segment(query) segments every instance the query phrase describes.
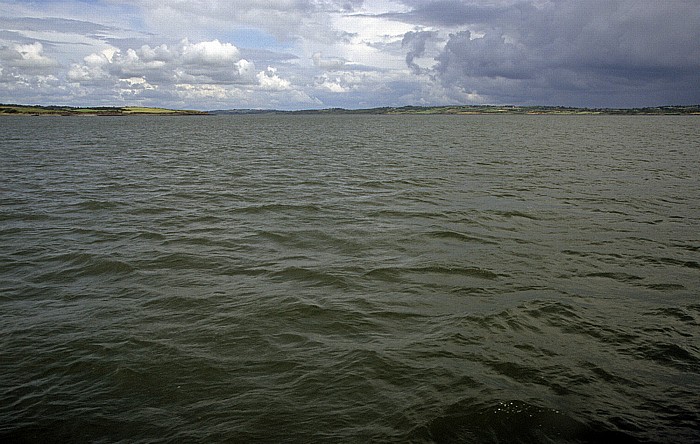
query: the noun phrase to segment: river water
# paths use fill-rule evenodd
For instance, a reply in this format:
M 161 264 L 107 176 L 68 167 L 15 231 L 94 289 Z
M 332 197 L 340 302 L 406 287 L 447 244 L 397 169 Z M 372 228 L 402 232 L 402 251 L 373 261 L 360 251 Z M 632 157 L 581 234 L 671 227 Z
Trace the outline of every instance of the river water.
M 690 442 L 700 440 L 700 120 L 696 117 L 529 116 L 264 116 L 182 117 L 5 117 L 0 120 L 0 436 L 6 442 L 600 442 Z

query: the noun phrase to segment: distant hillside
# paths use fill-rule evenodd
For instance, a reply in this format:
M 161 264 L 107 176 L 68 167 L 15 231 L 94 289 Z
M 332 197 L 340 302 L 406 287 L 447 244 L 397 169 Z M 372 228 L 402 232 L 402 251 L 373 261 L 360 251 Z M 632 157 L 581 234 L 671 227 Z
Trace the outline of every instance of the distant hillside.
M 466 106 L 426 106 L 383 107 L 364 109 L 352 109 L 334 108 L 315 110 L 284 111 L 276 110 L 258 110 L 242 109 L 209 111 L 210 114 L 219 115 L 266 114 L 371 114 L 379 115 L 396 114 L 418 114 L 422 115 L 433 114 L 464 115 L 481 114 L 485 115 L 504 114 L 514 114 L 533 115 L 544 114 L 567 115 L 700 115 L 700 105 L 684 106 L 670 106 L 635 108 L 585 108 L 546 106 L 522 106 L 468 105 Z
M 700 105 L 647 107 L 641 108 L 585 108 L 550 106 L 472 105 L 458 106 L 421 106 L 383 107 L 364 109 L 352 109 L 336 108 L 287 111 L 268 109 L 238 109 L 205 111 L 183 110 L 149 107 L 78 107 L 56 106 L 33 106 L 10 104 L 0 104 L 0 115 L 87 115 L 110 116 L 143 115 L 253 115 L 257 114 L 352 115 L 360 114 L 371 115 L 492 115 L 504 114 L 535 115 L 543 114 L 550 115 L 700 115 Z
M 54 106 L 32 106 L 9 104 L 0 104 L 0 115 L 60 115 L 64 116 L 77 115 L 121 116 L 130 115 L 206 115 L 206 112 L 187 110 L 177 110 L 161 108 L 139 107 L 88 107 L 84 108 L 80 107 Z

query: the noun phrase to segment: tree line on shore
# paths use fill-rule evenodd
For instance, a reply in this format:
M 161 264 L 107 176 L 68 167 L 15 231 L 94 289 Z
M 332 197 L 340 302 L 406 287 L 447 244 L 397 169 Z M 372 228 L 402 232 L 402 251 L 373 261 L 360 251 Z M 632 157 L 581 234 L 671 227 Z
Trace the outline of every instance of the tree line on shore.
M 80 107 L 0 104 L 0 115 L 100 115 L 104 116 L 149 115 L 239 115 L 262 114 L 333 114 L 344 115 L 348 114 L 393 115 L 413 114 L 418 115 L 443 114 L 450 115 L 471 115 L 478 114 L 491 115 L 506 114 L 537 115 L 541 114 L 554 115 L 700 115 L 700 105 L 667 106 L 630 108 L 588 108 L 553 106 L 478 105 L 381 107 L 364 109 L 329 108 L 286 111 L 270 109 L 232 109 L 205 111 L 170 109 L 155 107 Z

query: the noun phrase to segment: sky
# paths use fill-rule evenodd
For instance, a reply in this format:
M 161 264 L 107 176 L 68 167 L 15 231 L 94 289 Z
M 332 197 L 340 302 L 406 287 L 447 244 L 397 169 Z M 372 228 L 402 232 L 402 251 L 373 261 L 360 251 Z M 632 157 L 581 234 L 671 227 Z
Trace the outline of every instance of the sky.
M 627 107 L 700 104 L 700 0 L 120 0 L 0 0 L 0 103 L 83 106 L 153 106 L 204 110 L 258 108 L 264 109 L 365 108 L 384 106 L 486 104 Z

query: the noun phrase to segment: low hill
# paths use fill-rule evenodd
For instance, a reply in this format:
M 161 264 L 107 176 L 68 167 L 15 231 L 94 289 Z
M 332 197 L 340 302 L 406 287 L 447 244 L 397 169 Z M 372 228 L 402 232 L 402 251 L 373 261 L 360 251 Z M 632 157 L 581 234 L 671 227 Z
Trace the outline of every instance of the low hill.
M 215 110 L 208 113 L 218 115 L 267 114 L 271 113 L 280 114 L 364 114 L 385 115 L 410 114 L 425 115 L 436 114 L 459 115 L 483 115 L 510 114 L 533 115 L 541 114 L 554 115 L 681 115 L 700 114 L 700 105 L 686 106 L 670 106 L 635 108 L 584 108 L 549 106 L 521 106 L 499 105 L 467 105 L 463 106 L 420 106 L 386 107 L 363 109 L 350 109 L 336 108 L 290 111 L 238 109 L 228 110 Z
M 240 115 L 263 114 L 322 114 L 345 115 L 351 114 L 388 115 L 497 115 L 502 114 L 535 115 L 543 114 L 548 115 L 700 115 L 700 105 L 647 107 L 639 108 L 583 108 L 552 106 L 473 105 L 453 106 L 419 106 L 385 107 L 362 109 L 353 109 L 335 108 L 286 111 L 270 109 L 238 109 L 203 111 L 169 109 L 152 107 L 78 107 L 56 106 L 33 106 L 10 104 L 0 104 L 0 115 L 88 115 L 111 116 L 142 115 Z
M 0 115 L 61 115 L 65 116 L 74 115 L 89 115 L 112 116 L 139 115 L 205 115 L 209 113 L 199 111 L 187 110 L 177 110 L 161 108 L 147 107 L 84 107 L 50 106 L 32 106 L 9 104 L 0 104 Z

